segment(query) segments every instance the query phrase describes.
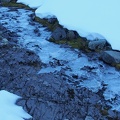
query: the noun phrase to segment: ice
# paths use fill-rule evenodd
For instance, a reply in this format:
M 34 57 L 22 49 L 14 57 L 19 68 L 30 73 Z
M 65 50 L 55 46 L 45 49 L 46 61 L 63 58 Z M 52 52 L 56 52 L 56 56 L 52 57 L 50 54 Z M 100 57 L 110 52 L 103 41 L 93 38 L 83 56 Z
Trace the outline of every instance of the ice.
M 93 79 L 84 80 L 80 85 L 84 87 L 87 87 L 88 89 L 94 91 L 92 92 L 97 92 L 101 89 L 102 89 L 101 81 L 97 81 L 99 80 L 93 78 Z

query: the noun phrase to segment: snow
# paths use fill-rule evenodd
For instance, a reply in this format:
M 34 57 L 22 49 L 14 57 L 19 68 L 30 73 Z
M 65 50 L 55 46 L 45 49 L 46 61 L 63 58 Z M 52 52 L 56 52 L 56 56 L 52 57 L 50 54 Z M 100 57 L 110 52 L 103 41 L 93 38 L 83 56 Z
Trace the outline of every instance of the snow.
M 22 108 L 22 107 L 15 105 L 16 100 L 20 98 L 20 97 L 14 94 L 8 92 L 4 90 L 1 90 L 0 93 L 0 120 L 24 120 L 24 118 L 28 119 L 32 117 L 31 116 L 25 112 Z
M 42 18 L 49 17 L 53 15 L 57 17 L 60 23 L 61 24 L 69 29 L 76 30 L 81 36 L 86 37 L 89 39 L 89 36 L 91 36 L 90 39 L 96 39 L 94 38 L 102 39 L 104 38 L 108 40 L 114 49 L 116 49 L 120 50 L 120 44 L 119 46 L 120 38 L 119 30 L 120 26 L 120 18 L 119 14 L 120 8 L 120 1 L 118 0 L 113 1 L 113 0 L 90 0 L 70 0 L 72 1 L 66 0 L 48 0 L 48 1 L 36 10 L 36 15 Z
M 17 2 L 25 4 L 33 8 L 37 8 L 41 6 L 44 2 L 44 0 L 34 0 L 36 1 L 30 0 L 17 0 Z

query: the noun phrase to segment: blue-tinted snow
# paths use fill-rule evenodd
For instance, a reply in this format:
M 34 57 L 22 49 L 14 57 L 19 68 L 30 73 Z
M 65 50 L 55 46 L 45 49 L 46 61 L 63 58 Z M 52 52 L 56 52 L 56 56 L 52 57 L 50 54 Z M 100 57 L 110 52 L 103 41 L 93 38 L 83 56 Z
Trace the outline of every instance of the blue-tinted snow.
M 25 112 L 22 108 L 22 107 L 15 105 L 16 100 L 21 97 L 18 97 L 20 96 L 15 95 L 4 90 L 1 90 L 0 93 L 0 120 L 24 120 L 24 118 L 28 119 L 32 117 L 31 116 Z
M 119 31 L 120 25 L 120 17 L 119 13 L 120 9 L 120 1 L 118 0 L 75 0 L 70 0 L 72 1 L 66 0 L 45 0 L 46 2 L 36 10 L 36 15 L 42 18 L 46 17 L 50 17 L 50 15 L 55 15 L 58 19 L 60 23 L 61 24 L 69 29 L 72 29 L 78 31 L 78 33 L 82 36 L 86 37 L 89 39 L 100 39 L 104 38 L 108 40 L 111 44 L 113 48 L 113 49 L 117 49 L 120 50 L 120 44 L 119 46 L 120 40 L 120 35 Z

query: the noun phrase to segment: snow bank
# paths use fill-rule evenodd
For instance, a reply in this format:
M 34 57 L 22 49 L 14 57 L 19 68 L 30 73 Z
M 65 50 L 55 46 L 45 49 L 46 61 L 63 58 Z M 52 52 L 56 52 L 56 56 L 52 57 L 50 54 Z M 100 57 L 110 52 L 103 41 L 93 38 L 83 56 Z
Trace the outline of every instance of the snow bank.
M 29 119 L 30 117 L 31 119 L 31 116 L 25 112 L 22 108 L 22 107 L 15 105 L 16 100 L 21 97 L 18 97 L 20 96 L 15 95 L 4 90 L 1 90 L 0 93 L 0 120 L 24 120 L 23 118 Z
M 19 0 L 16 2 L 25 4 L 33 8 L 37 8 L 41 6 L 43 4 L 45 0 L 34 0 L 36 1 L 32 0 Z
M 112 45 L 113 49 L 117 49 L 120 50 L 120 44 L 119 46 L 120 38 L 119 30 L 120 26 L 120 18 L 119 14 L 120 8 L 120 1 L 118 0 L 96 0 L 70 0 L 72 1 L 66 0 L 36 0 L 35 2 L 32 0 L 31 1 L 27 0 L 18 0 L 18 2 L 21 2 L 30 6 L 31 7 L 39 7 L 36 11 L 36 15 L 42 18 L 56 17 L 57 17 L 61 25 L 68 28 L 69 29 L 75 30 L 82 36 L 87 38 L 88 39 L 92 40 L 97 38 L 100 39 L 107 39 L 110 43 Z
M 110 0 L 112 1 L 106 0 L 96 0 L 70 0 L 72 1 L 67 0 L 63 1 L 65 0 L 50 0 L 48 1 L 36 10 L 36 15 L 43 18 L 48 16 L 48 14 L 55 15 L 58 19 L 60 23 L 61 24 L 69 29 L 77 30 L 80 35 L 88 38 L 88 40 L 90 35 L 90 39 L 101 38 L 99 39 L 105 38 L 109 41 L 113 48 L 113 49 L 117 49 L 120 50 L 120 44 L 119 46 L 120 38 L 119 30 L 120 26 L 120 18 L 119 14 L 120 8 L 120 1 L 118 0 Z

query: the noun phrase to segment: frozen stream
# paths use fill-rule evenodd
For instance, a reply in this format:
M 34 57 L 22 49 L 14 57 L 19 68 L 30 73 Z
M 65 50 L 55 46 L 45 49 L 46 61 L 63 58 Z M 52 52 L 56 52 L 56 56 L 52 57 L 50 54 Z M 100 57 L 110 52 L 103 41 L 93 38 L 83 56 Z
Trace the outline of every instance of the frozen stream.
M 19 36 L 18 42 L 21 47 L 24 47 L 33 51 L 40 57 L 41 61 L 45 64 L 41 70 L 40 69 L 39 74 L 42 73 L 47 73 L 52 72 L 56 73 L 56 72 L 60 71 L 64 72 L 64 74 L 70 77 L 73 81 L 70 82 L 70 84 L 74 84 L 77 83 L 76 86 L 78 88 L 82 86 L 88 88 L 94 92 L 97 92 L 104 87 L 106 88 L 104 91 L 104 95 L 105 99 L 110 101 L 109 104 L 114 107 L 112 108 L 120 111 L 120 72 L 109 66 L 100 61 L 96 58 L 98 56 L 97 55 L 92 57 L 94 58 L 89 57 L 81 52 L 82 51 L 74 50 L 69 48 L 65 48 L 50 42 L 48 40 L 51 34 L 46 28 L 39 24 L 31 20 L 30 16 L 34 13 L 31 11 L 20 9 L 18 9 L 18 10 L 1 7 L 0 10 L 0 24 L 1 24 L 5 27 L 11 31 L 16 32 Z

